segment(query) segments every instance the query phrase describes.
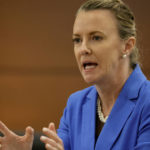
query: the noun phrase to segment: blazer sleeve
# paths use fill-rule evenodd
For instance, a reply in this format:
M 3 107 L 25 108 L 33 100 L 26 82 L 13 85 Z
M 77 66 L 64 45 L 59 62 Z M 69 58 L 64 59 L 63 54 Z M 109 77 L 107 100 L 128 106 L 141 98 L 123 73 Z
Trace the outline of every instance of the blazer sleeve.
M 150 102 L 149 100 L 148 104 L 146 103 L 143 108 L 141 115 L 141 120 L 139 124 L 140 124 L 139 126 L 139 130 L 138 134 L 137 143 L 135 147 L 135 150 L 150 150 Z
M 64 146 L 65 150 L 71 150 L 70 140 L 70 136 L 69 133 L 70 135 L 69 129 L 70 131 L 69 126 L 69 106 L 68 105 L 70 104 L 67 104 L 66 108 L 64 110 L 63 116 L 61 118 L 58 130 L 57 131 L 58 136 L 62 139 Z

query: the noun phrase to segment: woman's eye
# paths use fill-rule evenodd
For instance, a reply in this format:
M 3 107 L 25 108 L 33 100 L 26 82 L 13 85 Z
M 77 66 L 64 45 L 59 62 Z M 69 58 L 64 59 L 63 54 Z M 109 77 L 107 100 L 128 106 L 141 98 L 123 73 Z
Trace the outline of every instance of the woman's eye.
M 100 36 L 94 36 L 93 35 L 92 40 L 96 40 L 97 41 L 102 40 L 102 37 Z
M 73 40 L 72 40 L 74 44 L 80 43 L 81 41 L 81 39 L 79 38 L 73 38 Z

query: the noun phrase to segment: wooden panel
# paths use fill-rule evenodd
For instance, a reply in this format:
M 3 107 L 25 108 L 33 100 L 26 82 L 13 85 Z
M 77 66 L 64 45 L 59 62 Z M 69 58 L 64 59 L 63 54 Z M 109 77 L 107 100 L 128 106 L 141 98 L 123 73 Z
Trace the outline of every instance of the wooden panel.
M 36 130 L 40 130 L 43 126 L 47 126 L 50 121 L 54 121 L 56 124 L 56 126 L 58 126 L 60 117 L 61 117 L 69 95 L 73 92 L 82 88 L 83 88 L 83 82 L 80 76 L 59 75 L 49 76 L 46 75 L 44 76 L 37 75 L 33 76 L 18 76 L 16 75 L 12 76 L 6 75 L 4 76 L 0 76 L 0 109 L 1 111 L 0 116 L 1 120 L 8 124 L 11 128 L 20 130 L 24 128 L 25 126 L 29 125 L 33 126 Z

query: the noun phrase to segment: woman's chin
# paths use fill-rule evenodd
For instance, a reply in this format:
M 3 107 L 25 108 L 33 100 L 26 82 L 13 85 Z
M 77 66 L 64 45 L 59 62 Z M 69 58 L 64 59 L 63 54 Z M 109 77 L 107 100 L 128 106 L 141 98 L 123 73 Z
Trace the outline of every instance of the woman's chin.
M 95 80 L 93 78 L 85 77 L 84 76 L 84 81 L 88 84 L 95 84 Z

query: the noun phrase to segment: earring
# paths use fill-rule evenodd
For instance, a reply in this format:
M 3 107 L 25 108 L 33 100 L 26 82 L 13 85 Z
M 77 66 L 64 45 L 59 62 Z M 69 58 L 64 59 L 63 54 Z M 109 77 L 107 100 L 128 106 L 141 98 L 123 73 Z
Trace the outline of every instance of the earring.
M 123 54 L 122 58 L 126 58 L 127 56 L 127 54 Z

